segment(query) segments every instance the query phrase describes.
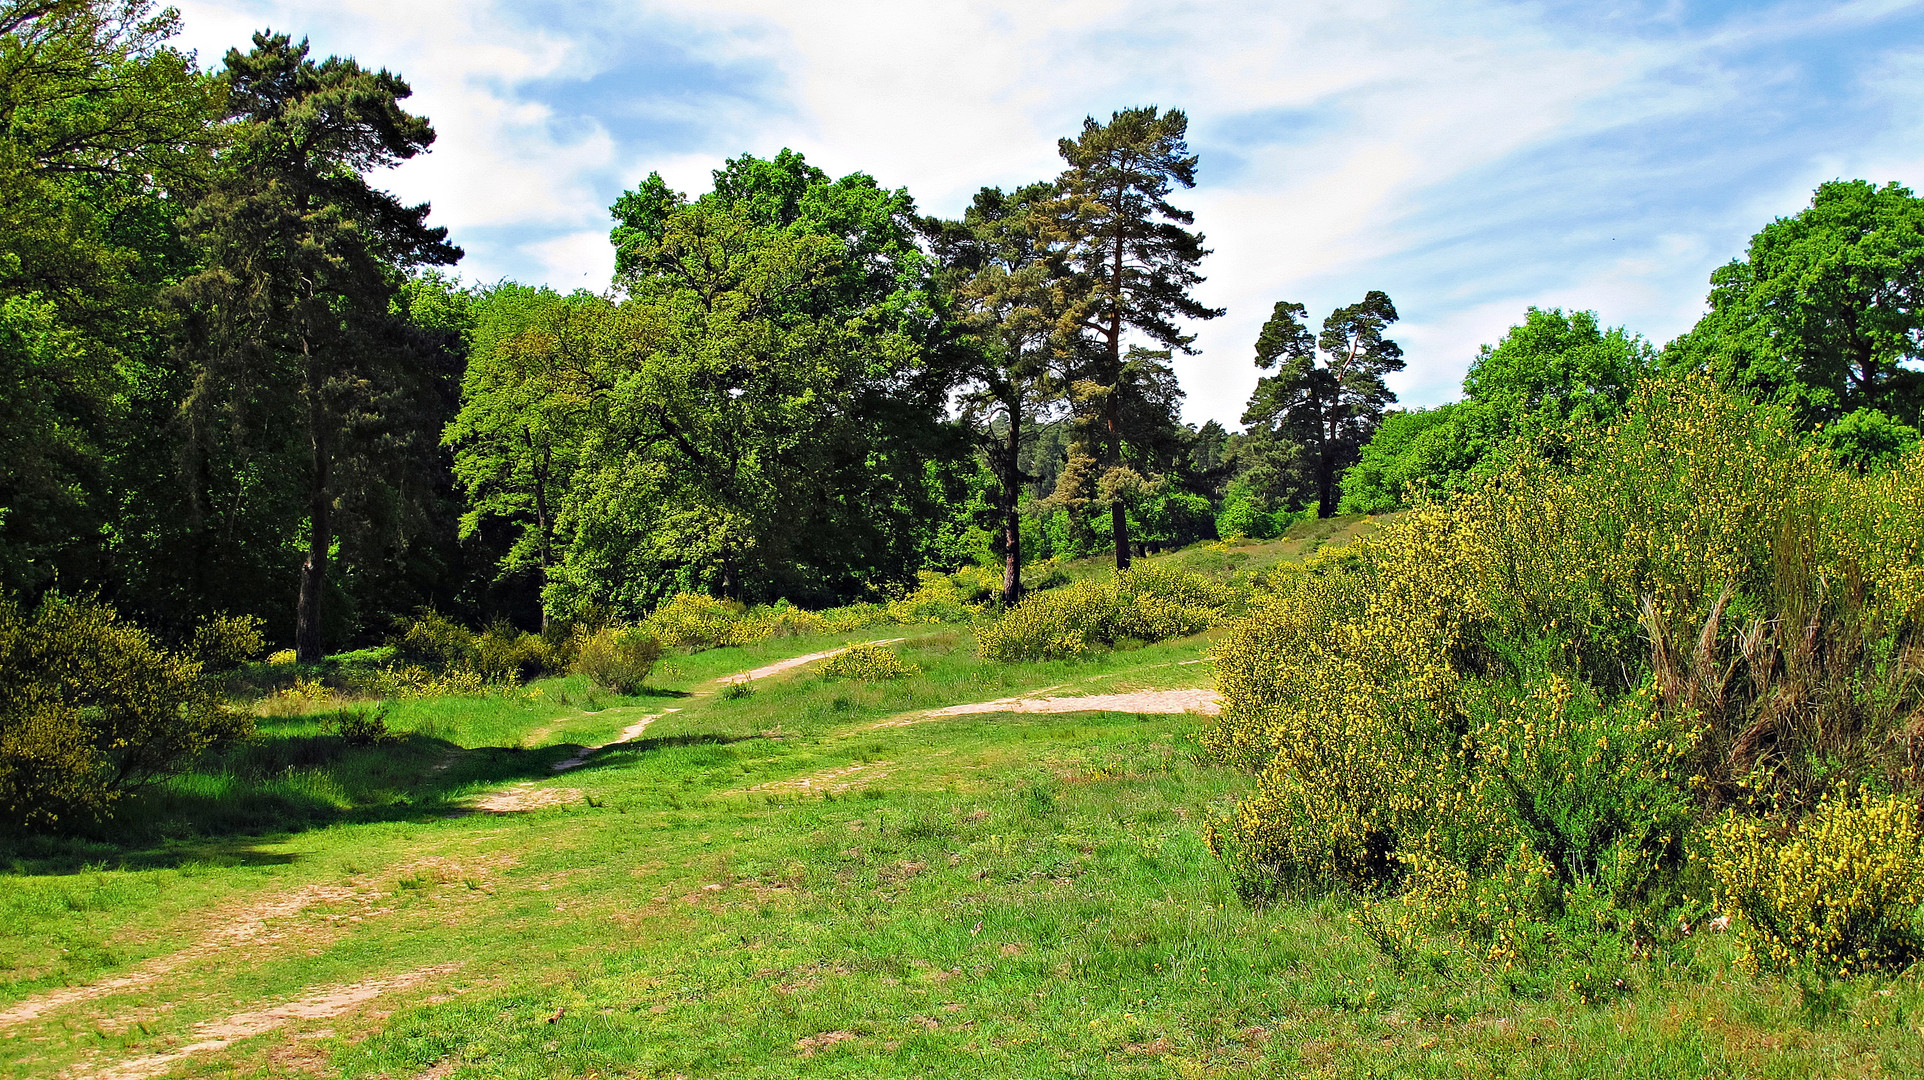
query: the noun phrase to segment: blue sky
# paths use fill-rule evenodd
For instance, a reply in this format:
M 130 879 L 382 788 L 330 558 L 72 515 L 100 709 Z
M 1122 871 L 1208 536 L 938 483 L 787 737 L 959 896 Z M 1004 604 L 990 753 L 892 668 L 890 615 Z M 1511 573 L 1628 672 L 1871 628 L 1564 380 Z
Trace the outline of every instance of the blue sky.
M 606 206 L 655 169 L 683 190 L 701 190 L 723 157 L 794 147 L 835 175 L 859 170 L 911 191 L 925 211 L 955 215 L 982 184 L 1013 185 L 1057 173 L 1054 139 L 1120 107 L 1150 103 L 1186 109 L 1202 168 L 1187 201 L 1213 248 L 1201 297 L 1229 314 L 1196 327 L 1198 355 L 1179 361 L 1191 420 L 1236 421 L 1253 382 L 1252 340 L 1276 300 L 1304 301 L 1316 316 L 1380 287 L 1396 301 L 1409 369 L 1392 383 L 1409 405 L 1454 398 L 1465 366 L 1532 305 L 1590 309 L 1661 344 L 1699 315 L 1709 275 L 1770 218 L 1797 212 L 1820 181 L 1851 177 L 1924 186 L 1924 1 L 1742 3 L 1299 0 L 1287 4 L 1001 0 L 922 5 L 851 0 L 669 0 L 647 3 L 464 0 L 184 0 L 185 40 L 208 64 L 264 26 L 405 74 L 441 136 L 434 153 L 386 178 L 405 197 L 428 200 L 468 253 L 462 275 L 605 288 L 612 266 Z

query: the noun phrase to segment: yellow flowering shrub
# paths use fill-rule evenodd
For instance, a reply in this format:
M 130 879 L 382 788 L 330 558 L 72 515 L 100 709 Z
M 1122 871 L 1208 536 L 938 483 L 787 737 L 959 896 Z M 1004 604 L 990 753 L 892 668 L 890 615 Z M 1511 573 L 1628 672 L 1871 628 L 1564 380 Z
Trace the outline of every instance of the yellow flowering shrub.
M 1839 785 L 1870 778 L 1900 788 L 1919 783 L 1903 726 L 1924 707 L 1924 532 L 1924 454 L 1877 478 L 1835 469 L 1800 438 L 1787 416 L 1689 379 L 1648 384 L 1618 429 L 1594 430 L 1519 461 L 1485 488 L 1417 508 L 1354 544 L 1263 582 L 1215 651 L 1223 712 L 1201 738 L 1206 751 L 1258 773 L 1254 791 L 1208 823 L 1207 838 L 1250 900 L 1288 893 L 1361 892 L 1372 936 L 1396 950 L 1437 935 L 1487 962 L 1513 963 L 1552 920 L 1596 934 L 1647 934 L 1677 886 L 1688 838 L 1719 807 L 1811 809 Z M 1786 868 L 1816 898 L 1843 887 L 1809 863 Z M 1785 939 L 1790 954 L 1817 947 L 1809 934 Z
M 841 651 L 824 662 L 819 672 L 825 677 L 875 681 L 891 679 L 915 673 L 918 669 L 913 666 L 904 664 L 894 650 L 878 644 L 859 644 Z
M 1090 579 L 1031 595 L 978 631 L 979 649 L 984 658 L 1004 662 L 1066 658 L 1128 638 L 1151 643 L 1198 632 L 1218 622 L 1237 600 L 1236 591 L 1199 574 L 1149 566 L 1129 569 L 1109 579 Z
M 1919 806 L 1911 796 L 1833 796 L 1789 830 L 1774 821 L 1729 814 L 1709 829 L 1709 858 L 1718 909 L 1731 918 L 1748 965 L 1757 970 L 1782 971 L 1806 970 L 1821 976 L 1840 976 L 1871 968 L 1903 967 L 1924 954 L 1924 830 L 1919 829 Z

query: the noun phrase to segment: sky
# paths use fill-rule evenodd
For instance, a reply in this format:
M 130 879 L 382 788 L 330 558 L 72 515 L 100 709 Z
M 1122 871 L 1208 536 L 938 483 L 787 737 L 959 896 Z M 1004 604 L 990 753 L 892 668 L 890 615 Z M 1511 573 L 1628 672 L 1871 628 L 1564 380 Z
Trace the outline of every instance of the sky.
M 1390 380 L 1405 405 L 1428 406 L 1456 398 L 1466 366 L 1532 306 L 1591 310 L 1661 346 L 1701 314 L 1709 275 L 1772 218 L 1796 214 L 1819 183 L 1841 177 L 1924 186 L 1924 1 L 1710 3 L 1652 0 L 1183 2 L 1179 0 L 962 0 L 925 4 L 800 0 L 175 0 L 186 22 L 181 42 L 210 66 L 261 27 L 310 39 L 316 55 L 341 54 L 403 74 L 440 136 L 433 151 L 380 179 L 403 198 L 427 202 L 465 252 L 462 277 L 606 289 L 613 267 L 607 206 L 654 170 L 680 190 L 701 193 L 724 158 L 794 148 L 834 176 L 859 171 L 912 193 L 923 212 L 957 217 L 977 188 L 1050 178 L 1062 169 L 1055 141 L 1118 109 L 1149 104 L 1186 111 L 1198 185 L 1180 196 L 1212 250 L 1197 297 L 1227 314 L 1193 326 L 1195 355 L 1178 358 L 1188 419 L 1236 425 L 1256 377 L 1252 343 L 1276 301 L 1304 302 L 1315 319 L 1378 288 L 1392 296 L 1408 368 Z

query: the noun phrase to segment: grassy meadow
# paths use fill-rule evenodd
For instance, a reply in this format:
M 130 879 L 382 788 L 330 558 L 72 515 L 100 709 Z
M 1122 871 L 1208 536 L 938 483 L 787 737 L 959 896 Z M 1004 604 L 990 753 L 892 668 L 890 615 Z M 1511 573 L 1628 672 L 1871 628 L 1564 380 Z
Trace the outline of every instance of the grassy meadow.
M 1201 839 L 1201 821 L 1249 789 L 1250 778 L 1199 753 L 1197 715 L 991 713 L 928 719 L 929 708 L 1034 693 L 1065 695 L 1211 686 L 1210 634 L 1046 664 L 983 662 L 967 626 L 912 626 L 666 655 L 643 695 L 620 698 L 573 678 L 540 681 L 508 694 L 396 702 L 388 718 L 395 740 L 358 748 L 322 731 L 316 715 L 269 716 L 257 736 L 143 799 L 126 842 L 48 841 L 10 851 L 0 893 L 0 1067 L 12 1077 L 319 1076 L 362 1078 L 1265 1076 L 1924 1076 L 1924 994 L 1914 974 L 1807 985 L 1741 973 L 1728 937 L 1700 932 L 1617 963 L 1480 975 L 1378 950 L 1343 899 L 1247 907 Z M 888 637 L 915 674 L 876 684 L 822 677 L 811 664 L 731 690 L 718 678 L 848 642 Z M 1216 573 L 1257 569 L 1316 543 L 1302 536 L 1262 544 L 1209 545 L 1165 557 Z M 558 775 L 552 766 L 656 713 L 643 735 Z

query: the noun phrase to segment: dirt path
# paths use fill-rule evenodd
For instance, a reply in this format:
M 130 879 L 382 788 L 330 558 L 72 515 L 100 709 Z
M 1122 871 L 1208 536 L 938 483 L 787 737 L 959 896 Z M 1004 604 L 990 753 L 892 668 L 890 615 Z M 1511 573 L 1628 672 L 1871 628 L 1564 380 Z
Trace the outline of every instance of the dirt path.
M 714 681 L 719 684 L 734 685 L 769 677 L 820 660 L 830 658 L 857 646 L 851 645 L 780 661 L 745 672 L 723 676 Z M 868 645 L 886 645 L 896 643 L 907 639 L 898 637 L 861 643 Z
M 311 885 L 294 892 L 260 901 L 225 917 L 217 917 L 218 927 L 206 939 L 177 952 L 141 963 L 131 972 L 89 984 L 59 989 L 26 999 L 0 1013 L 0 1029 L 16 1025 L 68 1005 L 98 999 L 152 983 L 185 964 L 269 937 L 270 921 L 291 918 L 316 905 L 366 899 L 377 894 L 347 886 Z
M 561 772 L 582 766 L 594 756 L 604 750 L 630 742 L 639 737 L 651 723 L 672 713 L 682 711 L 676 708 L 645 716 L 628 726 L 615 738 L 606 743 L 584 749 L 573 756 L 552 766 L 552 771 Z
M 882 722 L 873 727 L 900 727 L 953 716 L 999 713 L 1063 713 L 1093 711 L 1148 714 L 1199 713 L 1205 715 L 1219 715 L 1221 698 L 1216 689 L 1191 689 L 1135 691 L 1122 693 L 1078 696 L 1005 698 L 993 701 L 952 706 L 918 713 Z
M 295 1021 L 336 1017 L 383 994 L 414 987 L 435 976 L 450 973 L 461 965 L 449 964 L 422 969 L 386 979 L 367 981 L 317 991 L 294 1001 L 261 1009 L 236 1013 L 221 1019 L 207 1021 L 195 1027 L 193 1042 L 103 1068 L 73 1073 L 75 1080 L 144 1080 L 164 1074 L 173 1064 L 188 1057 L 220 1050 L 244 1039 L 269 1032 Z

